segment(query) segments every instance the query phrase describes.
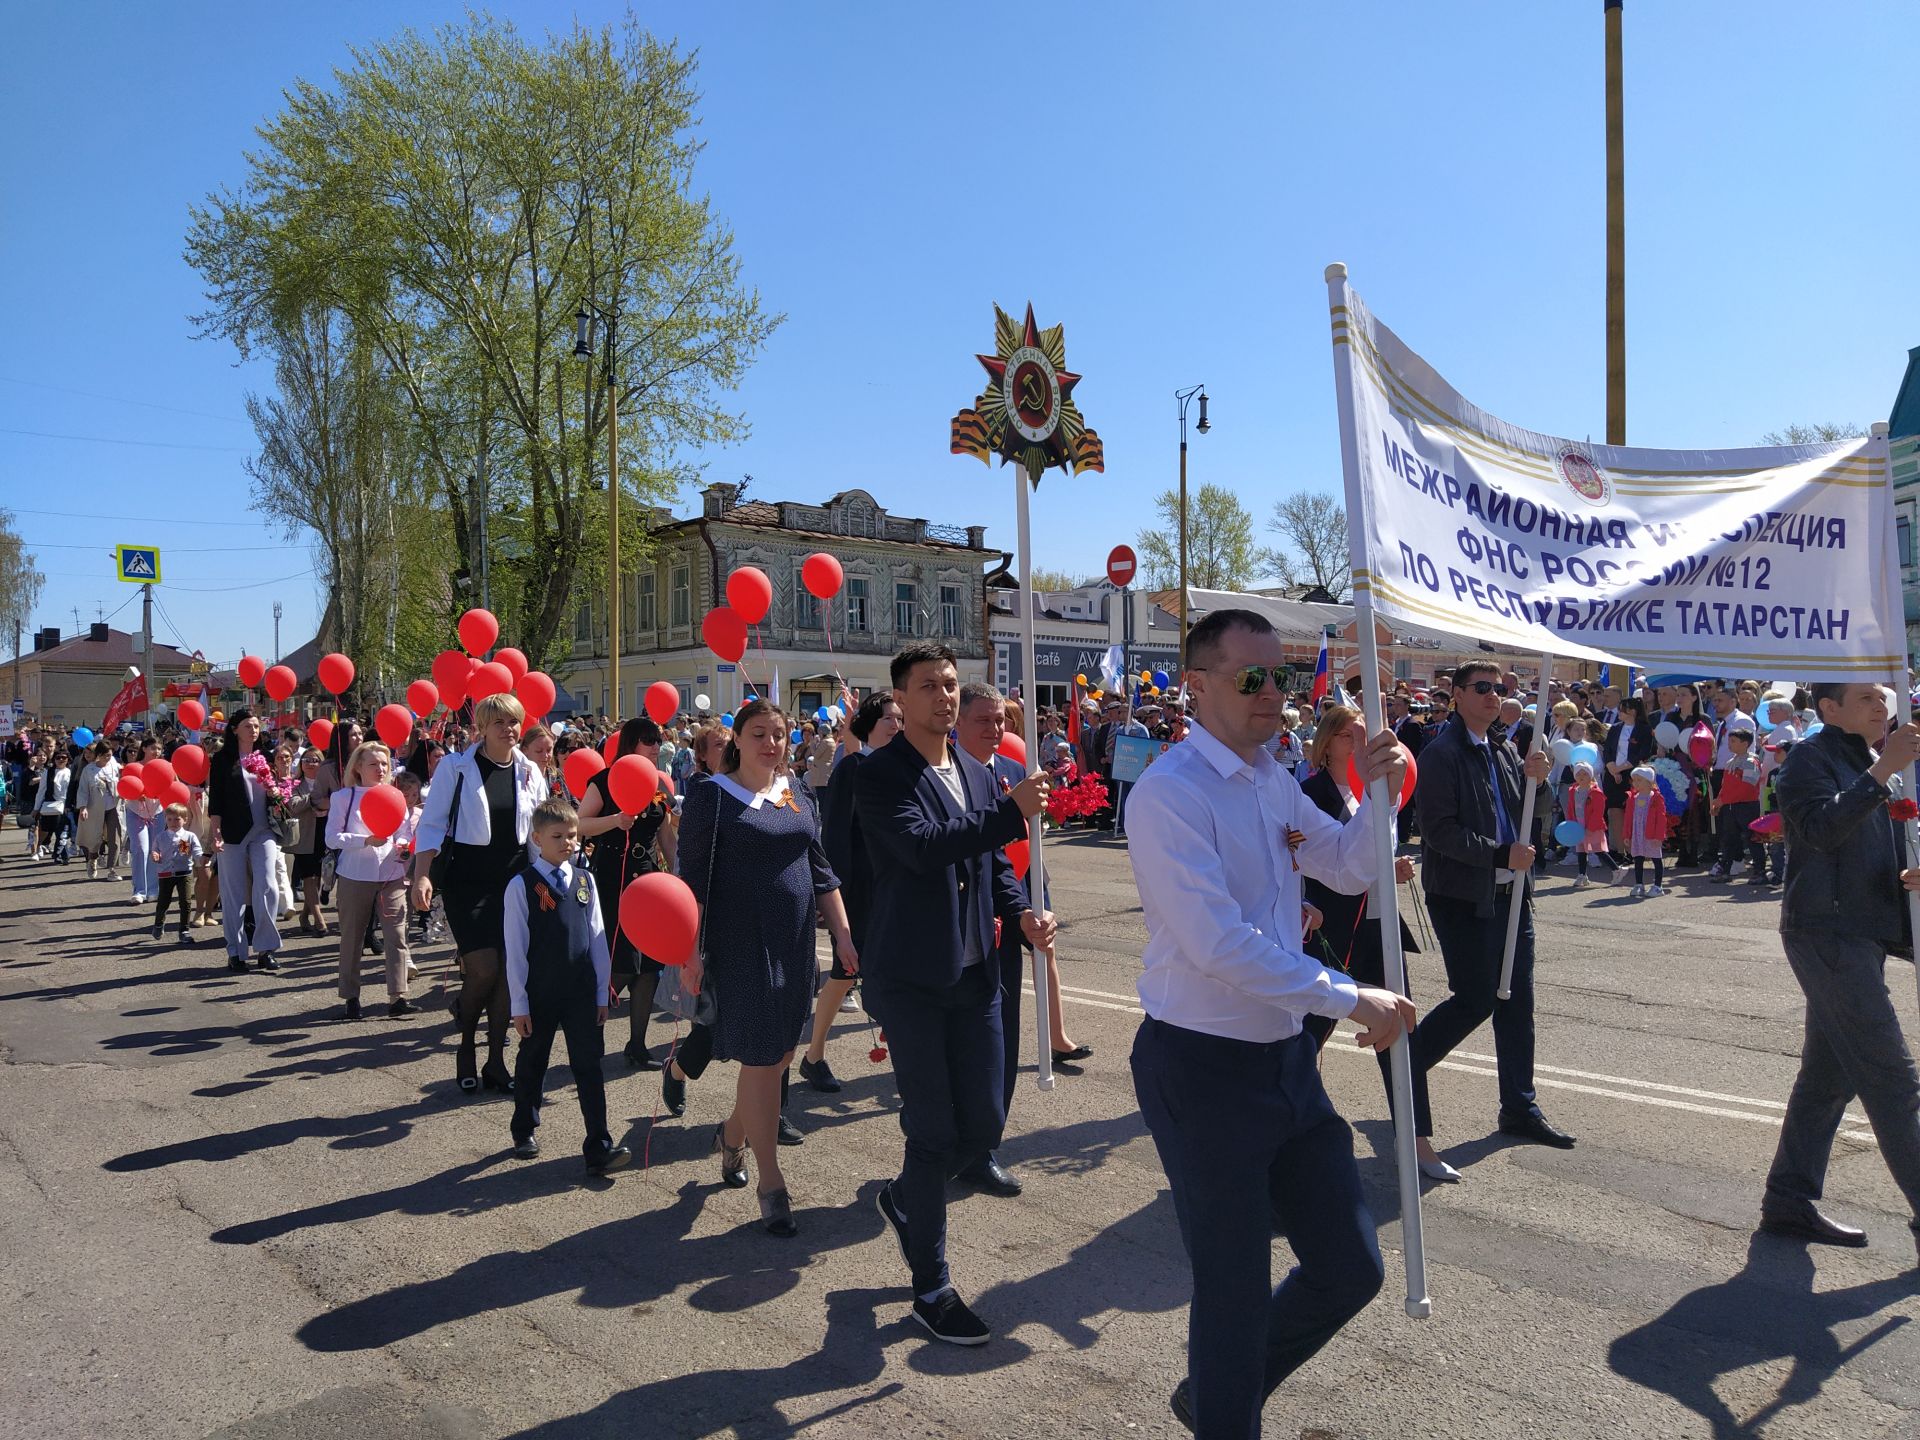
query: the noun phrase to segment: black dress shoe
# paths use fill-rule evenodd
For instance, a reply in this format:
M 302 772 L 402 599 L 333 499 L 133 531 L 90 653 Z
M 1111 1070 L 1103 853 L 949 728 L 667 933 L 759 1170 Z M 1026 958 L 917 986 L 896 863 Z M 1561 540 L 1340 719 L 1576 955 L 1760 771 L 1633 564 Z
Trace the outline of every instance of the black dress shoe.
M 226 969 L 234 973 L 246 973 L 249 967 L 242 956 L 229 955 Z
M 624 1048 L 624 1056 L 629 1068 L 645 1072 L 661 1070 L 660 1062 L 650 1055 L 644 1045 L 630 1041 Z
M 804 1143 L 805 1137 L 791 1122 L 783 1112 L 777 1118 L 777 1143 L 783 1146 L 797 1146 Z
M 416 1013 L 417 1008 L 407 997 L 400 997 L 390 1000 L 388 1011 L 389 1018 L 398 1019 Z
M 989 1155 L 958 1173 L 957 1178 L 990 1195 L 1010 1198 L 1024 1193 L 1021 1181 L 1004 1168 L 993 1155 Z
M 538 1140 L 531 1135 L 523 1139 L 517 1140 L 513 1147 L 513 1153 L 516 1158 L 527 1160 L 538 1158 L 540 1151 L 540 1146 Z
M 675 1117 L 684 1115 L 686 1104 L 686 1081 L 674 1075 L 670 1069 L 664 1069 L 662 1073 L 662 1102 L 668 1113 Z
M 1074 1065 L 1091 1057 L 1094 1052 L 1092 1046 L 1081 1044 L 1068 1051 L 1053 1050 L 1052 1056 L 1054 1065 Z
M 1868 1237 L 1864 1230 L 1838 1223 L 1811 1207 L 1803 1217 L 1769 1216 L 1763 1214 L 1759 1228 L 1764 1233 L 1810 1243 L 1855 1248 L 1867 1247 Z
M 1195 1431 L 1195 1422 L 1192 1409 L 1190 1380 L 1183 1377 L 1170 1397 L 1170 1408 L 1177 1419 L 1191 1432 Z
M 362 1018 L 361 1004 L 357 997 L 345 999 L 343 1005 L 343 1019 L 350 1021 L 356 1021 Z
M 609 1174 L 626 1168 L 632 1161 L 632 1153 L 626 1145 L 616 1145 L 601 1154 L 587 1158 L 586 1167 L 590 1175 L 599 1176 Z
M 277 973 L 281 968 L 274 952 L 265 952 L 258 956 L 255 962 L 255 970 L 262 972 Z
M 1503 1115 L 1500 1119 L 1498 1128 L 1501 1133 L 1560 1149 L 1572 1149 L 1576 1143 L 1575 1138 L 1557 1129 L 1537 1113 L 1516 1117 Z
M 513 1093 L 514 1083 L 511 1075 L 498 1057 L 492 1057 L 481 1069 L 479 1078 L 485 1089 L 509 1094 Z
M 817 1063 L 802 1057 L 798 1066 L 800 1075 L 816 1092 L 835 1093 L 842 1090 L 842 1083 L 834 1074 L 826 1058 Z

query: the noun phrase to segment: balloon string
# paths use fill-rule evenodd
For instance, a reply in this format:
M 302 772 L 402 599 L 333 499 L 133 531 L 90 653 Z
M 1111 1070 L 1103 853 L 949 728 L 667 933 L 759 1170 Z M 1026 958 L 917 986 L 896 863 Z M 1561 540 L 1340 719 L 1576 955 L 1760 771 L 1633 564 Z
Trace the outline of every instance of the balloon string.
M 832 659 L 835 678 L 839 681 L 842 704 L 849 710 L 854 709 L 852 692 L 841 671 L 831 645 L 831 596 L 826 603 L 826 617 L 824 627 L 825 647 Z

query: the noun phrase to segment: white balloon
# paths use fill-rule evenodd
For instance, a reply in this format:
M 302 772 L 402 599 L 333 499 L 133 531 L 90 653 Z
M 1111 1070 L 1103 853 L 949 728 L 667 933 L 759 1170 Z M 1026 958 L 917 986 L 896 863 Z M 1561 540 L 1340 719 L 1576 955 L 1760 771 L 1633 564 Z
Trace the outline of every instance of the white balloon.
M 711 711 L 711 697 L 705 694 L 699 694 L 694 697 L 694 704 L 697 711 Z
M 1662 749 L 1672 749 L 1680 744 L 1680 731 L 1673 722 L 1663 721 L 1655 727 L 1654 734 L 1656 742 Z
M 1573 744 L 1567 737 L 1561 737 L 1554 740 L 1551 747 L 1552 758 L 1556 766 L 1565 766 L 1570 756 Z

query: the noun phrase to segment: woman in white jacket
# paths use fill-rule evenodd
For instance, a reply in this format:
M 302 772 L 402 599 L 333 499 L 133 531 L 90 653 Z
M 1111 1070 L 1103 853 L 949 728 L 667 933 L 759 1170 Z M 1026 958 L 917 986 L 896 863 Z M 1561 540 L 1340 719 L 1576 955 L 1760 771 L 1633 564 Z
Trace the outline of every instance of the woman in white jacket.
M 517 747 L 525 711 L 514 696 L 499 693 L 480 700 L 474 711 L 480 742 L 438 764 L 418 826 L 413 900 L 416 909 L 427 909 L 433 900 L 432 864 L 443 844 L 450 850 L 444 870 L 444 912 L 455 943 L 463 982 L 457 1009 L 461 1032 L 456 1075 L 461 1090 L 471 1093 L 482 1085 L 510 1093 L 513 1081 L 503 1059 L 509 1020 L 509 999 L 504 960 L 504 894 L 507 883 L 525 864 L 533 810 L 549 795 L 544 775 Z M 488 1019 L 489 1059 L 476 1075 L 476 1032 L 482 1014 Z
M 391 757 L 386 745 L 372 742 L 360 745 L 347 760 L 348 786 L 332 794 L 326 821 L 326 843 L 339 852 L 336 867 L 336 907 L 339 920 L 339 990 L 348 1020 L 360 1019 L 360 966 L 369 916 L 377 914 L 385 936 L 384 956 L 390 1018 L 399 1018 L 415 1011 L 408 997 L 409 949 L 406 922 L 406 879 L 408 859 L 415 833 L 412 814 L 385 840 L 376 840 L 360 815 L 359 797 L 368 789 L 389 782 Z
M 33 806 L 37 818 L 38 858 L 52 858 L 56 863 L 67 864 L 66 815 L 73 774 L 72 765 L 80 760 L 78 749 L 70 753 L 57 749 L 43 772 Z
M 100 878 L 103 866 L 105 879 L 117 879 L 118 852 L 123 829 L 120 821 L 119 800 L 115 787 L 121 769 L 105 740 L 96 740 L 79 775 L 73 802 L 78 808 L 77 845 L 86 859 L 89 879 Z

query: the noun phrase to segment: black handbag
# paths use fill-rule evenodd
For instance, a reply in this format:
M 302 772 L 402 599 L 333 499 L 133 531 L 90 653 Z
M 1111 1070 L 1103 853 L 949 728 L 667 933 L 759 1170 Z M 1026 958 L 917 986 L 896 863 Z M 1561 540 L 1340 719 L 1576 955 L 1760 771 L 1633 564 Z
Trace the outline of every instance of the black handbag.
M 435 853 L 429 868 L 430 883 L 436 892 L 444 889 L 450 855 L 450 846 L 454 843 L 464 786 L 465 773 L 464 768 L 457 778 L 446 831 L 440 846 Z

